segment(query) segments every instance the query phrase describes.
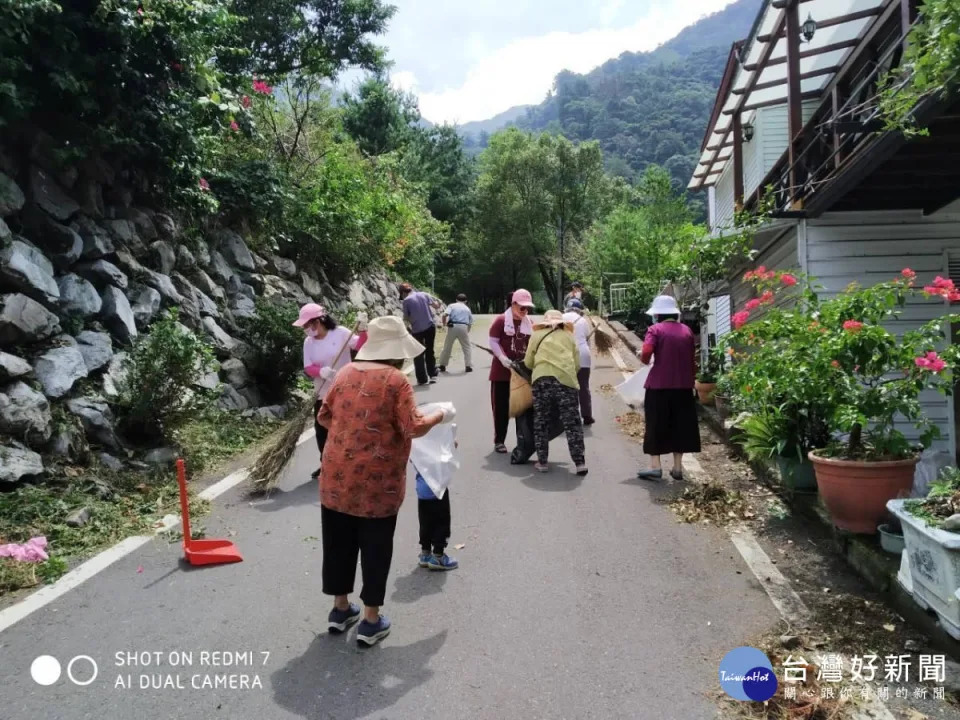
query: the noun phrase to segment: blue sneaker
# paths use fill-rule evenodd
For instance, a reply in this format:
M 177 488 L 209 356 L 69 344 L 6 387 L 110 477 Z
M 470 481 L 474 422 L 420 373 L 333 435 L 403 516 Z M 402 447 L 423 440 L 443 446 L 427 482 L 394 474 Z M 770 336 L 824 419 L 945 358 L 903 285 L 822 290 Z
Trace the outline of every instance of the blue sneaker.
M 433 557 L 432 553 L 426 552 L 428 553 L 420 553 L 418 557 L 418 563 L 420 568 L 425 568 L 429 567 L 429 563 L 432 557 Z
M 356 603 L 350 603 L 347 610 L 341 610 L 334 608 L 330 613 L 328 617 L 328 630 L 333 633 L 342 633 L 350 626 L 358 621 L 361 615 L 361 609 Z
M 459 562 L 445 554 L 441 556 L 431 555 L 430 554 L 427 566 L 431 571 L 448 571 L 457 569 Z
M 391 623 L 387 617 L 380 615 L 377 623 L 371 623 L 364 619 L 359 625 L 357 632 L 357 642 L 372 646 L 389 635 L 391 628 Z

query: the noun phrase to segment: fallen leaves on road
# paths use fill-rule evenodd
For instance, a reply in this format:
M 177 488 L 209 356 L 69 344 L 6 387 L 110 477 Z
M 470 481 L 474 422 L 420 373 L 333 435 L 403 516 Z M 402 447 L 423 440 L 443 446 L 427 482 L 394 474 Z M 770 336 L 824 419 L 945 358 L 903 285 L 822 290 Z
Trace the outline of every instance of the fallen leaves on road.
M 455 545 L 455 549 L 460 550 L 464 549 L 465 548 L 465 544 L 461 543 Z
M 604 384 L 599 387 L 599 391 L 602 395 L 606 396 L 610 396 L 615 393 L 615 389 L 613 385 L 609 384 Z
M 720 484 L 713 482 L 709 482 L 685 488 L 679 495 L 668 501 L 671 508 L 682 522 L 724 525 L 742 520 L 748 520 L 756 517 L 756 512 L 740 491 L 729 491 Z
M 643 416 L 637 413 L 629 412 L 616 418 L 623 432 L 628 436 L 634 438 L 643 438 L 645 427 Z

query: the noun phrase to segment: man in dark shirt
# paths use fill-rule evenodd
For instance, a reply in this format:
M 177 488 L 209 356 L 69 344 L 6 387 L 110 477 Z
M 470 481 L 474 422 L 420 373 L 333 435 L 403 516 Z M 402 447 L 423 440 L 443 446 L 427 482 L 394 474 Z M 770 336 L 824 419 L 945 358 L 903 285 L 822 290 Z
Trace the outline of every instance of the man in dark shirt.
M 425 347 L 426 351 L 414 360 L 416 376 L 419 386 L 437 382 L 438 373 L 434 349 L 436 333 L 436 326 L 433 309 L 439 307 L 440 303 L 427 293 L 415 291 L 409 283 L 402 283 L 399 289 L 402 305 L 404 318 L 410 326 L 412 336 Z

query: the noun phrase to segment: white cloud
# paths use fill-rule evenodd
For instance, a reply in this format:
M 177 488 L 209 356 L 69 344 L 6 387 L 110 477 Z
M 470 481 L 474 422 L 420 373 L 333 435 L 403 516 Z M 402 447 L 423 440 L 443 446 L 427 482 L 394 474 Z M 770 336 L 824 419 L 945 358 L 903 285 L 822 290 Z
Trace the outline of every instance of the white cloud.
M 469 70 L 465 82 L 460 86 L 439 91 L 419 93 L 419 106 L 424 117 L 433 122 L 461 123 L 486 119 L 517 105 L 539 103 L 550 89 L 557 73 L 565 69 L 580 73 L 588 72 L 604 62 L 626 51 L 641 52 L 651 50 L 675 36 L 678 32 L 701 16 L 722 9 L 733 0 L 658 0 L 639 21 L 627 27 L 590 30 L 578 33 L 556 32 L 540 36 L 522 38 L 496 50 L 476 62 Z M 408 70 L 393 73 L 394 84 L 413 82 L 405 90 L 415 89 L 415 78 Z M 618 3 L 614 0 L 607 5 L 615 7 Z
M 395 89 L 407 92 L 415 91 L 417 84 L 417 79 L 414 73 L 409 71 L 398 71 L 390 74 L 390 83 Z

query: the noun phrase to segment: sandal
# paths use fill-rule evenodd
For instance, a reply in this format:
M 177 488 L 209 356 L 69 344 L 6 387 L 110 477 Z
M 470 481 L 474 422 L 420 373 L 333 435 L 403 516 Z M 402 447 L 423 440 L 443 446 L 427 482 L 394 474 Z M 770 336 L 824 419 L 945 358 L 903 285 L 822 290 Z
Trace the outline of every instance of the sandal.
M 537 471 L 541 473 L 545 473 L 549 472 L 549 464 L 542 464 L 538 462 L 534 466 Z
M 671 470 L 669 473 L 671 478 L 678 481 L 683 480 L 683 472 L 681 471 Z
M 496 444 L 494 449 L 496 453 L 503 454 L 509 453 L 508 452 L 507 448 L 503 443 Z

